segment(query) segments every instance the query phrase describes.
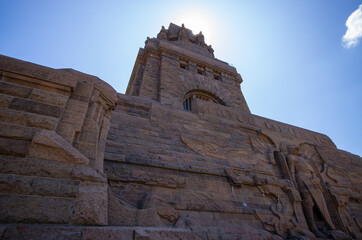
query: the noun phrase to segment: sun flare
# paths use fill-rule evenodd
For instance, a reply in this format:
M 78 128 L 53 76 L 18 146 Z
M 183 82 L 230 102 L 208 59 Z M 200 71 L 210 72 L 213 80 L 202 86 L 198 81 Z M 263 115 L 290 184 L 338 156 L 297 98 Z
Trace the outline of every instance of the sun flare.
M 215 41 L 214 37 L 213 30 L 215 27 L 215 25 L 212 20 L 205 15 L 206 14 L 194 13 L 190 12 L 185 14 L 176 19 L 174 23 L 180 26 L 184 24 L 186 28 L 191 29 L 194 34 L 198 34 L 201 30 L 205 38 L 206 44 L 210 44 Z

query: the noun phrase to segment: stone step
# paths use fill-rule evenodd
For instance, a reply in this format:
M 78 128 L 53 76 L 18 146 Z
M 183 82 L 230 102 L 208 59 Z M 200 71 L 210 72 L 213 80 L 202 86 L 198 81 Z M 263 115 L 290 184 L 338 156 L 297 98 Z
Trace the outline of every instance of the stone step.
M 1 239 L 6 239 L 10 240 L 13 239 L 42 240 L 56 239 L 69 240 L 88 240 L 93 239 L 126 240 L 150 240 L 169 239 L 188 240 L 205 239 L 190 230 L 181 228 L 163 228 L 141 227 L 102 226 L 80 226 L 58 225 L 13 224 L 2 224 L 0 227 L 0 233 Z
M 12 174 L 0 174 L 0 195 L 5 195 L 9 194 L 14 195 L 37 196 L 58 197 L 73 198 L 77 197 L 77 194 L 80 183 L 81 182 L 76 180 L 58 179 L 45 177 L 27 176 L 18 175 Z
M 1 155 L 0 156 L 0 173 L 5 174 L 11 174 L 29 176 L 46 177 L 50 178 L 65 179 L 79 180 L 83 181 L 100 182 L 106 182 L 105 178 L 87 165 L 83 165 L 61 162 L 51 161 L 33 158 L 23 158 Z

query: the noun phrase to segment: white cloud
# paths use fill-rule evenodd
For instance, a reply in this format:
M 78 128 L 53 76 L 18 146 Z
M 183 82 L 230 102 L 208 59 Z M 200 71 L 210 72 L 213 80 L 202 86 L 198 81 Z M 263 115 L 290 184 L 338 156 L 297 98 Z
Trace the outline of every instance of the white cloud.
M 359 39 L 362 38 L 362 3 L 358 8 L 358 9 L 353 12 L 348 18 L 346 22 L 347 31 L 346 32 L 342 39 L 344 47 L 348 48 L 356 46 L 359 42 Z

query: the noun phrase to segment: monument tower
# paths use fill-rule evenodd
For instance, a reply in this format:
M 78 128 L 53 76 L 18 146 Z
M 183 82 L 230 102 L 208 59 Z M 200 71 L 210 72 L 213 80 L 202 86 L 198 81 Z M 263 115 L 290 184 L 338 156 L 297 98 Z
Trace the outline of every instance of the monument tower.
M 180 27 L 171 23 L 167 31 L 163 26 L 157 37 L 146 41 L 145 48 L 140 50 L 132 74 L 126 93 L 128 95 L 146 97 L 158 101 L 162 104 L 178 108 L 187 108 L 191 110 L 192 98 L 204 98 L 216 103 L 226 106 L 235 108 L 250 113 L 240 88 L 242 80 L 241 76 L 237 72 L 235 68 L 226 63 L 215 58 L 212 47 L 206 44 L 202 32 L 195 35 L 183 25 Z
M 362 239 L 361 180 L 362 163 L 360 157 L 338 149 L 326 135 L 251 114 L 241 90 L 242 78 L 235 68 L 215 57 L 213 48 L 205 42 L 202 32 L 195 34 L 189 29 L 171 23 L 167 29 L 163 26 L 156 38 L 147 38 L 144 48 L 140 48 L 125 95 L 118 92 L 100 79 L 71 69 L 52 69 L 0 55 L 0 178 L 0 221 L 1 239 L 175 239 Z

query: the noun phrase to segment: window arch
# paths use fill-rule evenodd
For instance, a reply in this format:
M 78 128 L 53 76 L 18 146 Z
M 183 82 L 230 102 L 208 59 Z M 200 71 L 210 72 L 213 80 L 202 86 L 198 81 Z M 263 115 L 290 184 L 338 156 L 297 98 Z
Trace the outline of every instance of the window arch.
M 192 90 L 185 94 L 183 105 L 185 110 L 190 111 L 192 111 L 192 103 L 194 98 L 200 99 L 205 101 L 209 101 L 223 105 L 225 105 L 223 101 L 219 98 L 213 94 L 203 90 Z

